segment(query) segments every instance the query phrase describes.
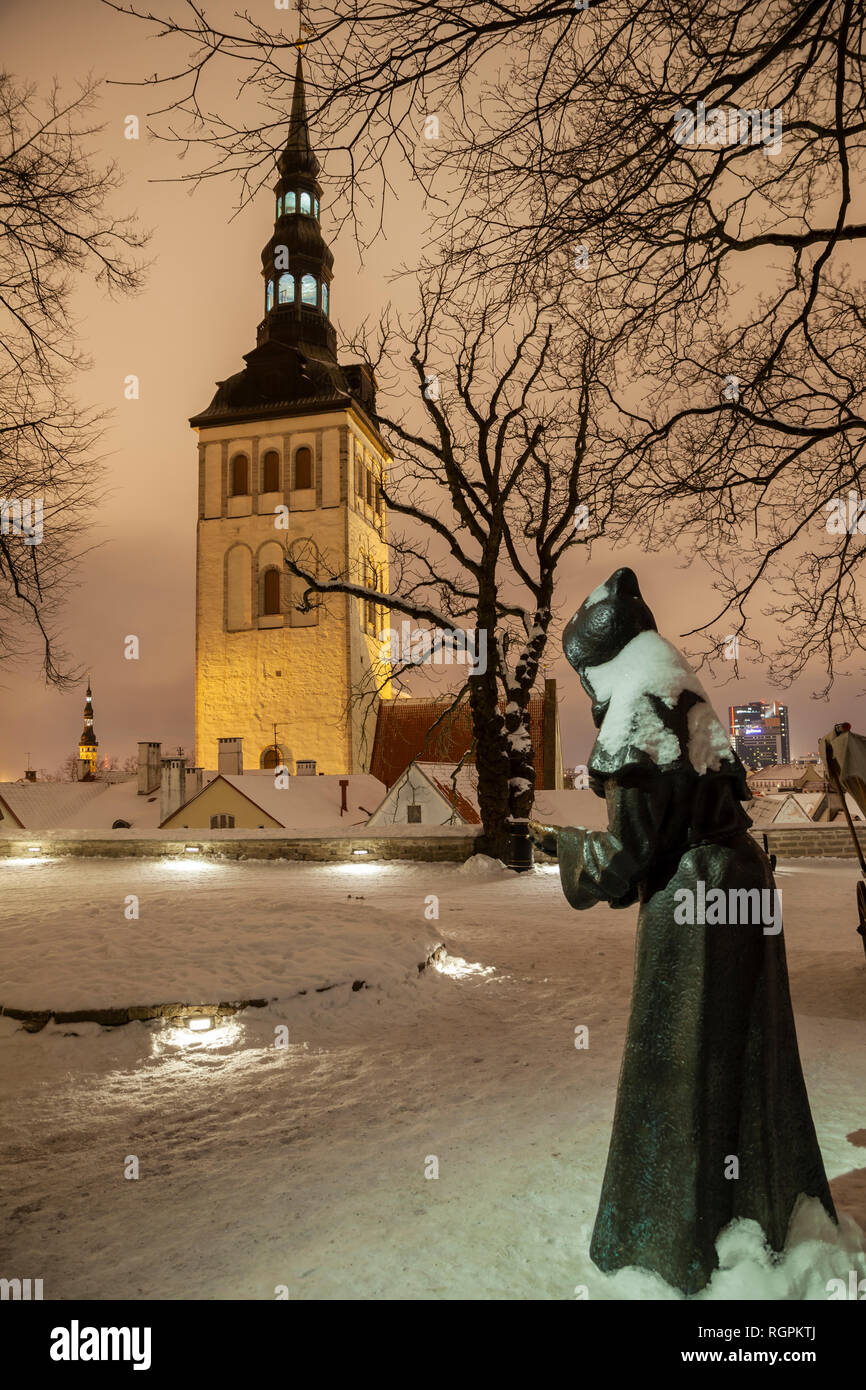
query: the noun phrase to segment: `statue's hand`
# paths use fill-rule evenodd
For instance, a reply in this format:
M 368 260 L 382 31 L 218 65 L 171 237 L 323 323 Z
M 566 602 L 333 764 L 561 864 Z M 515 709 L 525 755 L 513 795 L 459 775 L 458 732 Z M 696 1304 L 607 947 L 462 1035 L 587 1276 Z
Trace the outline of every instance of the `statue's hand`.
M 544 825 L 531 819 L 528 823 L 528 833 L 533 844 L 543 852 L 553 857 L 558 856 L 558 840 L 559 828 Z

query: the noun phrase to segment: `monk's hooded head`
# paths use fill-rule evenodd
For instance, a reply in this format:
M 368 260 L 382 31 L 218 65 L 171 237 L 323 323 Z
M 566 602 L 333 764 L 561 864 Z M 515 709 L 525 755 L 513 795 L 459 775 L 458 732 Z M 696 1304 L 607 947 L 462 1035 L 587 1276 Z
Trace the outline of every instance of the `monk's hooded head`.
M 655 619 L 641 595 L 636 574 L 629 568 L 620 568 L 590 594 L 566 626 L 563 636 L 563 649 L 567 659 L 578 674 L 584 689 L 593 701 L 593 718 L 599 726 L 605 707 L 599 707 L 597 695 L 587 675 L 587 669 L 602 666 L 613 659 L 642 631 L 658 631 Z

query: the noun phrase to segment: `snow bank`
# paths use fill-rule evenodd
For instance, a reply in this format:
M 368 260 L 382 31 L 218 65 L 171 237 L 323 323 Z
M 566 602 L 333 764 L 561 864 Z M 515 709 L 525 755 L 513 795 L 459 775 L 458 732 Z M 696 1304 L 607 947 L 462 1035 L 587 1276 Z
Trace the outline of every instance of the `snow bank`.
M 372 872 L 380 889 L 394 871 L 390 866 L 358 864 L 305 866 L 267 861 L 257 863 L 171 860 L 110 860 L 92 861 L 70 858 L 8 866 L 4 872 L 4 897 L 15 905 L 14 928 L 3 929 L 0 1005 L 26 1009 L 74 1010 L 176 1002 L 195 1003 L 292 996 L 300 991 L 362 979 L 377 985 L 417 976 L 417 967 L 440 940 L 434 923 L 425 922 L 423 897 L 409 915 L 371 908 L 364 886 Z
M 462 878 L 478 879 L 501 878 L 505 876 L 515 876 L 517 871 L 509 868 L 500 860 L 481 854 L 475 854 L 463 863 L 458 870 Z

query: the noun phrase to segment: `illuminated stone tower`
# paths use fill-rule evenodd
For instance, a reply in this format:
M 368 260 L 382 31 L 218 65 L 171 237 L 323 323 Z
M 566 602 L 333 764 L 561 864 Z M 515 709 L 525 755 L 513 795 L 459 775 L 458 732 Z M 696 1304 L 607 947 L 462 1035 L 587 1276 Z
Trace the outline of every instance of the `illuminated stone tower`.
M 90 778 L 95 777 L 98 752 L 98 743 L 93 726 L 93 713 L 92 696 L 89 677 L 84 708 L 84 726 L 79 742 L 79 759 L 87 766 L 82 769 L 83 777 Z
M 387 625 L 380 606 L 343 595 L 328 596 L 314 613 L 300 613 L 295 606 L 304 588 L 284 567 L 285 550 L 300 541 L 320 574 L 339 574 L 386 593 L 388 581 L 385 508 L 378 489 L 390 459 L 376 426 L 374 378 L 366 365 L 338 363 L 330 300 L 333 257 L 321 234 L 319 164 L 310 143 L 300 47 L 287 143 L 279 158 L 274 232 L 262 253 L 264 316 L 244 369 L 221 383 L 209 407 L 190 420 L 199 438 L 199 516 L 197 534 L 196 658 L 196 763 L 217 768 L 218 738 L 242 738 L 246 769 L 313 758 L 320 773 L 366 771 L 371 750 L 373 710 L 351 696 L 377 666 L 380 629 Z

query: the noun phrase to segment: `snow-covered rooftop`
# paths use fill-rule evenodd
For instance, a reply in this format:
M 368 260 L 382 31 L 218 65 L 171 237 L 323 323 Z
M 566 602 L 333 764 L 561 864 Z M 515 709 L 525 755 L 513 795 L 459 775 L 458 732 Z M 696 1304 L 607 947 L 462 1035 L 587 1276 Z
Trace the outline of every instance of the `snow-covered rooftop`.
M 90 782 L 60 783 L 46 782 L 0 783 L 0 810 L 3 814 L 3 829 L 14 829 L 16 820 L 25 829 L 53 829 L 68 825 L 79 812 L 114 788 L 103 782 Z

